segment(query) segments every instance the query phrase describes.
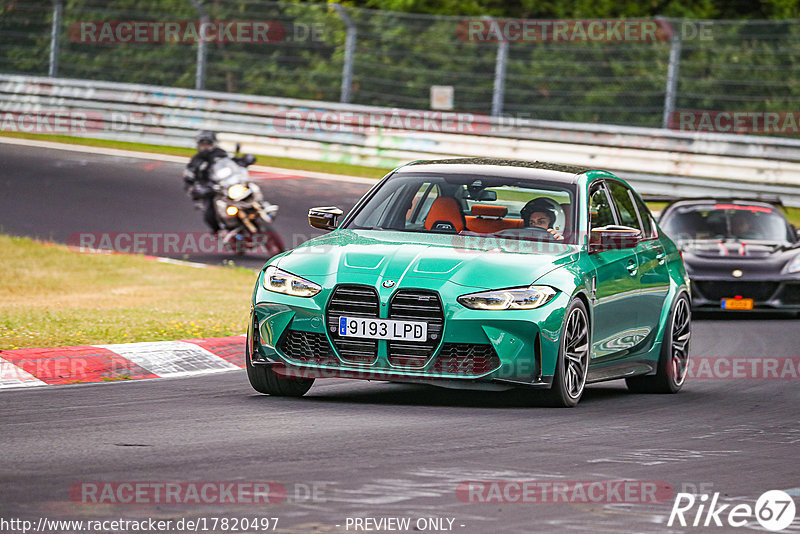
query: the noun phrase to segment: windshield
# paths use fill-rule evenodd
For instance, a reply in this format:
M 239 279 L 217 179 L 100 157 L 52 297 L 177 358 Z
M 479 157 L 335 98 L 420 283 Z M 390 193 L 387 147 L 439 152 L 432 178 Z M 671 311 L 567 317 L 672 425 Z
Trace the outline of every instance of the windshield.
M 231 158 L 223 158 L 216 161 L 212 166 L 210 176 L 212 180 L 223 187 L 227 187 L 239 183 L 247 183 L 249 175 L 247 169 L 237 164 Z
M 701 205 L 679 206 L 670 211 L 660 227 L 672 238 L 678 240 L 700 240 L 705 239 L 728 240 L 759 240 L 784 242 L 793 240 L 788 224 L 782 214 L 771 207 L 735 204 L 709 204 Z
M 389 179 L 359 210 L 345 226 L 352 229 L 371 229 L 468 235 L 489 235 L 518 240 L 550 241 L 574 244 L 574 186 L 562 183 L 482 175 L 420 174 L 405 174 Z

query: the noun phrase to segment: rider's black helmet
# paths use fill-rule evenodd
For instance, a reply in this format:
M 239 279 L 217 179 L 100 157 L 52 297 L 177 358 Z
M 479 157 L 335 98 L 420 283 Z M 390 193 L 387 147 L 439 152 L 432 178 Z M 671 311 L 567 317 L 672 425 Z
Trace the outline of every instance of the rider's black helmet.
M 196 144 L 206 143 L 214 145 L 217 143 L 217 138 L 215 133 L 211 131 L 206 130 L 202 130 L 197 133 L 195 137 Z
M 556 214 L 549 202 L 541 198 L 537 198 L 528 202 L 522 209 L 520 213 L 523 223 L 526 227 L 529 226 L 529 221 L 531 213 L 540 212 L 548 216 L 550 222 L 548 227 L 552 228 L 556 220 Z

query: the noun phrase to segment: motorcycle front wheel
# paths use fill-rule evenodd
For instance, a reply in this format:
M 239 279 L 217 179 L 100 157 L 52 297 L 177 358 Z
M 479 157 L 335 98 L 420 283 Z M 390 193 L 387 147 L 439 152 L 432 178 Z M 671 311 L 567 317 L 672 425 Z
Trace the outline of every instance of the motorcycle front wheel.
M 270 257 L 285 251 L 285 245 L 281 236 L 274 228 L 272 224 L 267 222 L 262 219 L 257 220 L 257 225 L 259 232 L 266 237 L 265 249 Z

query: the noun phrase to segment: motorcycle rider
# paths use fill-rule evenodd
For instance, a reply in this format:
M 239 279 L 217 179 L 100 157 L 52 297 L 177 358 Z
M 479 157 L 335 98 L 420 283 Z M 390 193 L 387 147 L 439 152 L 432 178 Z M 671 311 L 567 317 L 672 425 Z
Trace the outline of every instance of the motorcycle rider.
M 202 202 L 205 222 L 212 233 L 216 234 L 220 229 L 214 206 L 214 192 L 210 184 L 209 169 L 217 160 L 228 157 L 228 153 L 217 145 L 217 138 L 214 132 L 202 129 L 195 137 L 198 152 L 192 157 L 185 170 L 183 177 L 185 190 L 189 191 L 193 200 Z

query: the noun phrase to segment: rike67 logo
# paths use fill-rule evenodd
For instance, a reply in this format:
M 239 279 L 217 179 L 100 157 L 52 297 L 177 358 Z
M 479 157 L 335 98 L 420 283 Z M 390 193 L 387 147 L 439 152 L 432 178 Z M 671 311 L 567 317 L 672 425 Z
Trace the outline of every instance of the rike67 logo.
M 795 518 L 796 508 L 792 497 L 784 491 L 776 490 L 771 490 L 762 494 L 757 500 L 754 507 L 749 504 L 743 503 L 733 505 L 719 503 L 719 492 L 715 492 L 710 499 L 708 494 L 695 495 L 690 493 L 677 493 L 668 521 L 666 526 L 671 527 L 675 524 L 685 527 L 689 526 L 696 527 L 742 527 L 755 520 L 760 526 L 769 531 L 782 531 L 791 525 Z

